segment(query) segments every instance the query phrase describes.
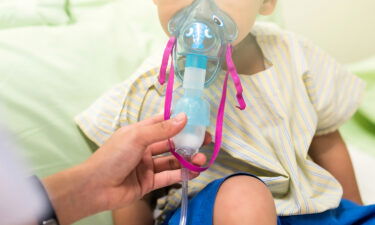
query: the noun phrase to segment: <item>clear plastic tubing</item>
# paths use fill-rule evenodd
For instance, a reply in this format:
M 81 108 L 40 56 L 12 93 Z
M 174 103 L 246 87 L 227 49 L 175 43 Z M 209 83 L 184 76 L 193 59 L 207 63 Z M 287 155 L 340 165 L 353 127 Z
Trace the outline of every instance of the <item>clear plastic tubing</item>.
M 204 140 L 206 128 L 209 124 L 210 107 L 207 101 L 203 97 L 203 93 L 205 80 L 207 61 L 207 57 L 202 55 L 189 54 L 187 56 L 185 68 L 183 84 L 184 92 L 183 96 L 179 99 L 174 108 L 173 112 L 176 114 L 183 112 L 188 116 L 188 122 L 184 129 L 176 136 L 173 139 L 174 144 L 177 152 L 187 160 L 190 160 L 199 150 Z M 186 168 L 182 168 L 182 197 L 181 210 L 180 225 L 186 225 L 187 221 L 188 201 L 188 190 L 189 170 Z
M 187 221 L 188 203 L 188 186 L 189 174 L 189 170 L 186 168 L 182 168 L 182 199 L 181 208 L 180 225 L 186 225 Z

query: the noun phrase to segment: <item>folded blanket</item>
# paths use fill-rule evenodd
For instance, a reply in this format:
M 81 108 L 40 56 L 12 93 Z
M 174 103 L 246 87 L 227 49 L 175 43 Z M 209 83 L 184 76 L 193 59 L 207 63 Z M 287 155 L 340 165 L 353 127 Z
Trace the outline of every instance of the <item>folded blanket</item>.
M 6 28 L 26 26 L 47 25 L 57 25 L 66 24 L 71 21 L 69 5 L 69 0 L 0 0 L 0 28 Z

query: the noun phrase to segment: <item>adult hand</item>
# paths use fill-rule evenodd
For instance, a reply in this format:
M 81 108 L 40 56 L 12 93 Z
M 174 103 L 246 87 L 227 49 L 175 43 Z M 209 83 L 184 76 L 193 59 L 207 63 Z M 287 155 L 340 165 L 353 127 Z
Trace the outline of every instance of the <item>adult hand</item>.
M 169 150 L 168 139 L 180 132 L 186 124 L 187 120 L 186 115 L 180 114 L 170 120 L 164 121 L 161 115 L 120 129 L 84 163 L 73 168 L 51 176 L 43 180 L 45 186 L 61 224 L 68 224 L 87 216 L 105 210 L 111 210 L 123 207 L 141 198 L 150 191 L 170 185 L 181 181 L 181 171 L 179 162 L 171 155 L 159 156 Z M 197 154 L 193 160 L 194 164 L 203 165 L 207 158 L 202 154 Z M 206 134 L 205 143 L 211 142 L 211 137 Z M 191 178 L 197 177 L 199 173 L 190 173 Z

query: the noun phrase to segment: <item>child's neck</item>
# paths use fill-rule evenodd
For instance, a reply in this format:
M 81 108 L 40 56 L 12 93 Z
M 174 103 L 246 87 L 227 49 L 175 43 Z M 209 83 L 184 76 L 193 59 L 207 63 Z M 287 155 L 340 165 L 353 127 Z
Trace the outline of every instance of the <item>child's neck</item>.
M 233 60 L 236 66 L 238 74 L 252 75 L 265 70 L 264 57 L 262 52 L 254 36 L 249 34 L 244 40 L 234 47 L 233 56 Z

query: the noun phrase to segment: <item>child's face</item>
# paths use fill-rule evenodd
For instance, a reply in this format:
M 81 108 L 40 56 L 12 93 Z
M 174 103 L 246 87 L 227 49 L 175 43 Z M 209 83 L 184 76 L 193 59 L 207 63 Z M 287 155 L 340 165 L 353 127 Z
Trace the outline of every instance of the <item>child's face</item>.
M 254 23 L 257 14 L 268 15 L 272 13 L 275 6 L 277 0 L 214 0 L 219 8 L 230 16 L 235 22 L 238 28 L 238 38 L 234 41 L 234 45 L 235 45 L 242 41 L 249 33 Z M 164 31 L 168 34 L 168 23 L 171 18 L 180 10 L 191 4 L 195 0 L 154 0 L 154 1 L 158 8 L 159 18 Z

